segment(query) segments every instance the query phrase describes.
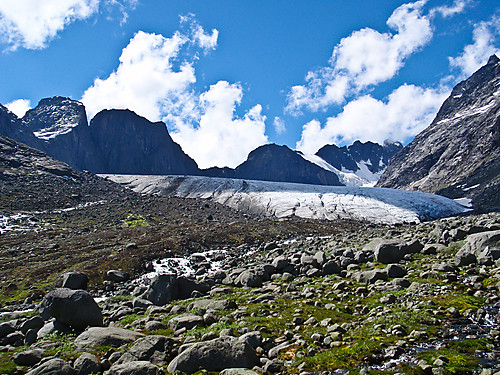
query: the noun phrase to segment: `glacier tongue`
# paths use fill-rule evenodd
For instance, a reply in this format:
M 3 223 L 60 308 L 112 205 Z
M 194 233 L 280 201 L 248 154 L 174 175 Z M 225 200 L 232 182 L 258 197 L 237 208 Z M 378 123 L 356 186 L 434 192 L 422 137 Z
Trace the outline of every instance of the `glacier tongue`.
M 468 210 L 451 199 L 433 194 L 384 188 L 323 186 L 289 183 L 188 176 L 105 175 L 102 176 L 128 187 L 139 193 L 190 198 L 209 198 L 220 203 L 239 210 L 282 218 L 294 215 L 303 218 L 332 220 L 341 219 L 353 219 L 385 224 L 414 223 L 458 214 Z

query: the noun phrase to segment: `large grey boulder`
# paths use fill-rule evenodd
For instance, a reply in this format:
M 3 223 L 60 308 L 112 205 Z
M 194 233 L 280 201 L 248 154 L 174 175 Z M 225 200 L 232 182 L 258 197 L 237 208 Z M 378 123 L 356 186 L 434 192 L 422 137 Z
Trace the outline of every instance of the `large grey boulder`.
M 235 286 L 250 287 L 261 287 L 263 283 L 263 277 L 253 270 L 248 270 L 244 271 L 238 276 L 234 282 Z
M 457 252 L 455 262 L 458 266 L 471 264 L 484 259 L 488 259 L 491 263 L 500 258 L 500 230 L 496 230 L 494 231 L 488 231 L 469 235 L 466 239 L 464 244 L 461 249 Z
M 57 358 L 53 358 L 44 362 L 30 371 L 25 374 L 28 375 L 75 375 L 74 369 L 65 361 L 61 359 Z
M 403 259 L 406 253 L 406 247 L 404 242 L 397 240 L 390 240 L 379 238 L 375 238 L 363 247 L 363 251 L 371 251 L 374 253 L 374 257 L 376 261 L 386 264 L 397 263 Z
M 83 332 L 75 339 L 74 343 L 78 350 L 82 350 L 99 346 L 109 346 L 118 347 L 124 344 L 133 342 L 138 338 L 144 336 L 141 333 L 117 327 L 92 327 Z
M 130 275 L 125 271 L 121 270 L 109 270 L 106 275 L 109 280 L 115 282 L 122 282 L 127 281 L 130 279 Z
M 175 331 L 176 330 L 184 328 L 188 331 L 196 326 L 204 326 L 204 321 L 202 317 L 197 315 L 191 314 L 183 314 L 170 319 L 168 323 L 168 327 Z
M 203 299 L 202 299 L 196 300 L 190 303 L 187 308 L 187 311 L 191 311 L 195 309 L 215 310 L 217 311 L 221 310 L 236 309 L 237 305 L 234 301 L 228 300 Z
M 360 272 L 354 275 L 357 281 L 361 283 L 374 284 L 377 280 L 381 280 L 386 281 L 388 278 L 387 272 L 384 270 L 383 270 L 376 269 L 372 270 Z
M 252 368 L 260 362 L 251 346 L 246 342 L 230 336 L 225 336 L 220 338 L 203 342 L 199 342 L 191 345 L 172 360 L 167 368 L 168 372 L 173 373 L 177 371 L 188 373 L 193 373 L 199 370 L 200 367 L 208 371 L 220 371 L 230 368 Z
M 109 370 L 104 373 L 106 375 L 160 375 L 164 373 L 159 367 L 147 361 L 134 361 L 126 363 L 118 364 L 114 364 Z
M 136 361 L 141 361 L 148 360 L 154 364 L 162 366 L 168 364 L 174 357 L 174 349 L 178 342 L 178 340 L 170 337 L 158 335 L 150 335 L 136 341 L 130 349 L 122 355 L 116 363 L 118 364 Z
M 89 326 L 103 326 L 103 320 L 102 313 L 100 308 L 89 293 L 83 290 L 74 290 L 66 288 L 58 288 L 48 293 L 41 302 L 39 309 L 40 314 L 45 321 L 53 317 L 59 322 L 67 326 L 78 330 L 82 330 Z
M 78 375 L 85 375 L 96 374 L 101 372 L 101 366 L 96 356 L 92 354 L 88 353 L 84 353 L 78 357 L 75 361 L 73 366 L 77 374 Z
M 165 305 L 173 300 L 190 298 L 193 292 L 195 291 L 205 294 L 211 289 L 207 284 L 183 277 L 178 277 L 174 275 L 157 275 L 152 281 L 146 292 L 142 296 L 156 305 L 161 306 Z
M 87 287 L 89 280 L 87 275 L 83 273 L 77 272 L 68 272 L 63 275 L 62 287 L 71 289 L 76 290 L 81 289 L 86 291 Z

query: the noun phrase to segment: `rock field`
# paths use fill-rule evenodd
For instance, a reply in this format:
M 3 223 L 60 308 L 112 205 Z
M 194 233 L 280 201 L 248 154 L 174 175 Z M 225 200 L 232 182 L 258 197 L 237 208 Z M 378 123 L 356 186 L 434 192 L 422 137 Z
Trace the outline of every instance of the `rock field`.
M 35 311 L 17 312 L 14 300 L 5 306 L 0 325 L 0 372 L 10 374 L 138 374 L 191 373 L 252 374 L 258 373 L 413 374 L 497 374 L 500 370 L 500 294 L 500 213 L 447 218 L 415 225 L 346 227 L 328 235 L 318 235 L 222 246 L 224 253 L 191 254 L 190 260 L 196 275 L 189 278 L 181 274 L 160 274 L 150 278 L 134 278 L 140 274 L 110 268 L 103 283 L 90 281 L 84 273 L 66 272 L 43 298 Z M 142 272 L 152 271 L 152 264 L 148 262 Z

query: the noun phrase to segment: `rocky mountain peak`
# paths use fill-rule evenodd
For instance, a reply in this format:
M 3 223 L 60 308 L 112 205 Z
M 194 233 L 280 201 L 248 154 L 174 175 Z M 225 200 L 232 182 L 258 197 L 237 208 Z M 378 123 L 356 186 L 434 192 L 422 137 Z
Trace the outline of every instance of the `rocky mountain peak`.
M 468 197 L 477 209 L 496 209 L 500 207 L 500 197 L 498 193 L 500 186 L 500 60 L 494 54 L 486 64 L 466 80 L 457 84 L 438 112 L 430 126 L 415 137 L 410 144 L 394 156 L 385 172 L 381 177 L 377 186 L 418 190 L 440 194 L 453 198 Z
M 57 96 L 40 100 L 37 106 L 26 113 L 22 120 L 24 125 L 38 138 L 44 140 L 48 140 L 67 133 L 71 131 L 75 126 L 88 124 L 84 105 L 80 102 L 66 97 Z

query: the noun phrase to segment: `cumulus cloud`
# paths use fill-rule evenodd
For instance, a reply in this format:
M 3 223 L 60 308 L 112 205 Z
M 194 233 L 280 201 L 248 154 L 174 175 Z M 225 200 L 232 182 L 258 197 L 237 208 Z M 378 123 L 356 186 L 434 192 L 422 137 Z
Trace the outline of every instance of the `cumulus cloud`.
M 498 48 L 498 36 L 500 33 L 500 17 L 494 16 L 491 20 L 482 22 L 474 26 L 473 35 L 473 43 L 465 46 L 463 53 L 456 57 L 449 58 L 450 64 L 453 67 L 458 68 L 461 72 L 461 79 L 469 76 L 486 63 L 489 57 L 493 54 L 498 54 L 500 51 Z
M 11 102 L 5 105 L 9 110 L 17 116 L 17 117 L 22 118 L 29 109 L 31 109 L 31 103 L 29 100 L 25 99 L 19 99 Z
M 330 105 L 343 103 L 347 96 L 357 94 L 363 89 L 387 80 L 393 77 L 403 65 L 406 58 L 429 42 L 432 37 L 432 30 L 429 17 L 422 14 L 422 9 L 427 0 L 422 0 L 413 3 L 405 4 L 397 8 L 387 20 L 387 24 L 394 32 L 382 33 L 370 28 L 361 29 L 342 39 L 335 47 L 328 66 L 309 72 L 306 76 L 306 84 L 292 87 L 287 99 L 287 112 L 298 114 L 303 107 L 313 111 L 325 108 Z
M 146 33 L 139 30 L 122 51 L 117 69 L 104 79 L 96 79 L 91 87 L 84 92 L 82 100 L 86 107 L 90 119 L 99 111 L 110 108 L 121 109 L 129 109 L 153 121 L 161 120 L 161 110 L 163 106 L 169 105 L 168 99 L 172 97 L 179 97 L 179 101 L 183 94 L 195 80 L 194 68 L 191 62 L 184 61 L 176 68 L 174 64 L 181 49 L 190 40 L 187 36 L 177 32 L 170 39 L 158 34 Z
M 243 117 L 236 117 L 234 113 L 237 105 L 241 103 L 243 91 L 239 84 L 231 84 L 225 81 L 219 81 L 199 96 L 199 120 L 195 122 L 183 121 L 179 118 L 171 135 L 174 140 L 179 143 L 185 152 L 196 160 L 201 169 L 213 166 L 224 167 L 235 167 L 244 161 L 250 151 L 263 144 L 267 143 L 267 138 L 264 133 L 266 117 L 262 113 L 262 107 L 258 104 L 246 112 Z
M 67 26 L 74 22 L 87 19 L 98 12 L 100 4 L 104 3 L 111 7 L 118 6 L 124 17 L 123 22 L 127 16 L 126 9 L 135 7 L 137 0 L 125 0 L 120 2 L 115 0 L 3 0 L 0 3 L 0 38 L 13 50 L 22 47 L 29 49 L 44 49 L 52 39 Z
M 362 96 L 348 103 L 339 114 L 328 118 L 324 126 L 317 120 L 313 120 L 304 125 L 300 141 L 296 143 L 296 148 L 306 153 L 314 153 L 325 144 L 349 144 L 356 140 L 367 141 L 372 141 L 380 143 L 387 139 L 405 141 L 409 140 L 429 125 L 434 117 L 443 101 L 449 93 L 448 88 L 436 89 L 430 88 L 426 89 L 412 85 L 402 85 L 391 93 L 385 101 L 378 100 L 369 95 Z
M 235 116 L 236 107 L 242 102 L 243 90 L 239 84 L 231 84 L 225 81 L 219 81 L 204 92 L 195 92 L 192 85 L 196 82 L 195 65 L 200 53 L 206 53 L 217 46 L 218 31 L 205 32 L 192 15 L 181 17 L 181 31 L 177 31 L 169 38 L 156 34 L 139 31 L 122 51 L 117 69 L 104 79 L 97 78 L 91 87 L 85 91 L 82 100 L 87 109 L 88 117 L 92 118 L 99 110 L 114 108 L 129 109 L 153 121 L 164 120 L 169 127 L 173 139 L 203 168 L 214 166 L 228 166 L 233 167 L 244 161 L 251 150 L 267 142 L 265 134 L 265 118 L 261 106 L 257 105 L 250 109 L 241 117 Z

